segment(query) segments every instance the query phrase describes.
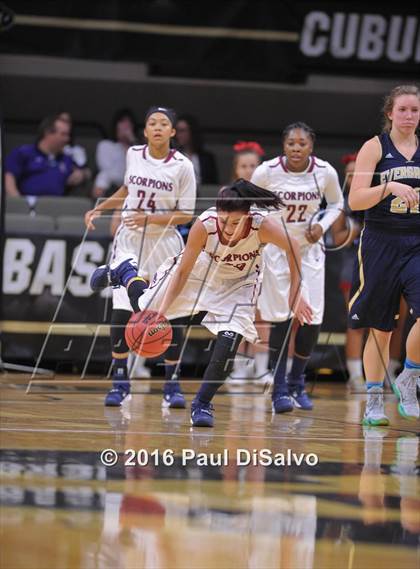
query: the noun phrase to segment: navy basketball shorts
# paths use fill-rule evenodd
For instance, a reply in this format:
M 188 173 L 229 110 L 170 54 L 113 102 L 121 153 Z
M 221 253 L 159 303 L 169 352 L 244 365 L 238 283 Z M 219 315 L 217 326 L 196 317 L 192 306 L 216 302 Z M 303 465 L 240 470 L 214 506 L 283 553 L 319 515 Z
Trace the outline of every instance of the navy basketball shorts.
M 392 331 L 397 325 L 401 294 L 405 298 L 411 315 L 416 319 L 420 317 L 420 235 L 388 233 L 384 230 L 379 230 L 366 227 L 361 234 L 358 252 L 354 267 L 352 286 L 349 305 L 349 327 L 354 328 L 372 328 L 384 331 Z

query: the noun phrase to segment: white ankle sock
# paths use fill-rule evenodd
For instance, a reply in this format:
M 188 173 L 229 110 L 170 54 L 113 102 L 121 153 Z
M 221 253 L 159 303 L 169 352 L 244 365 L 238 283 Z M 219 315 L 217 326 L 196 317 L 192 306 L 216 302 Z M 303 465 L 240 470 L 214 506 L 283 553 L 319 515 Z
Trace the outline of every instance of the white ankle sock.
M 363 367 L 362 360 L 358 358 L 350 358 L 352 359 L 347 359 L 347 367 L 349 374 L 350 378 L 353 379 L 361 377 L 363 377 Z
M 244 371 L 248 369 L 247 362 L 248 364 L 248 359 L 244 357 L 238 356 L 237 355 L 234 361 L 234 364 L 232 372 L 246 372 Z
M 255 365 L 255 371 L 257 376 L 260 376 L 267 372 L 268 368 L 268 352 L 256 352 L 254 357 Z
M 132 377 L 143 377 L 143 374 L 149 375 L 148 372 L 148 368 L 145 367 L 145 363 L 146 359 L 145 358 L 134 353 L 130 351 L 128 358 L 128 367 L 130 379 Z

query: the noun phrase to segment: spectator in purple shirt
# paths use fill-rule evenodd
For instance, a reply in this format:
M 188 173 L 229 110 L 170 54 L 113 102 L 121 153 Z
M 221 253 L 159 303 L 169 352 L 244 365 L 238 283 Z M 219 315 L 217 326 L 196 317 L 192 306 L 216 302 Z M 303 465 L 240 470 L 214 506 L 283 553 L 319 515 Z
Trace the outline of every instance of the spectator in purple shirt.
M 82 170 L 76 167 L 71 158 L 63 153 L 64 147 L 68 144 L 70 136 L 70 124 L 55 116 L 44 118 L 39 128 L 39 137 L 35 144 L 24 145 L 14 149 L 6 158 L 5 169 L 5 183 L 7 196 L 63 196 L 66 186 L 75 186 L 81 183 L 84 177 Z

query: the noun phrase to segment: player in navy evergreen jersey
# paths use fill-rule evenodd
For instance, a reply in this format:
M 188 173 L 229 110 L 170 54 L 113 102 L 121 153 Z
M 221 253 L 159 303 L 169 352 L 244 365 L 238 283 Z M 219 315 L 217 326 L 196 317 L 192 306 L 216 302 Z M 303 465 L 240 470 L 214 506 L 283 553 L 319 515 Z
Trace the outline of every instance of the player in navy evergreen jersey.
M 383 382 L 389 359 L 389 347 L 392 331 L 396 325 L 401 293 L 405 298 L 415 322 L 409 333 L 406 344 L 406 359 L 404 368 L 392 386 L 399 400 L 398 410 L 402 416 L 414 419 L 420 417 L 416 391 L 416 383 L 420 375 L 420 222 L 419 203 L 420 181 L 420 151 L 419 140 L 416 134 L 420 117 L 420 91 L 414 84 L 395 87 L 385 101 L 384 109 L 385 127 L 382 134 L 367 141 L 362 147 L 357 157 L 355 171 L 350 191 L 349 204 L 353 210 L 365 210 L 365 225 L 361 234 L 358 252 L 358 266 L 353 275 L 353 283 L 349 306 L 350 325 L 354 328 L 366 327 L 370 329 L 363 356 L 368 398 L 363 423 L 370 425 L 388 425 L 389 421 L 384 411 L 383 392 Z

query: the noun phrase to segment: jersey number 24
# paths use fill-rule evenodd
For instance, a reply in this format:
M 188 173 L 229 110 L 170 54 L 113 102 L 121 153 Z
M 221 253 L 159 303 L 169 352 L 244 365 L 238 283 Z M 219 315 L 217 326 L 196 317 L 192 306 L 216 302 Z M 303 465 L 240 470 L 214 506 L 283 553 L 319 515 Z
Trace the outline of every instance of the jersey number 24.
M 148 200 L 146 205 L 145 208 L 149 209 L 153 213 L 154 213 L 156 209 L 156 205 L 154 199 L 154 198 L 156 194 L 152 193 Z M 146 197 L 146 192 L 143 190 L 138 190 L 138 194 L 139 202 L 137 208 L 138 209 L 142 209 L 143 203 Z

